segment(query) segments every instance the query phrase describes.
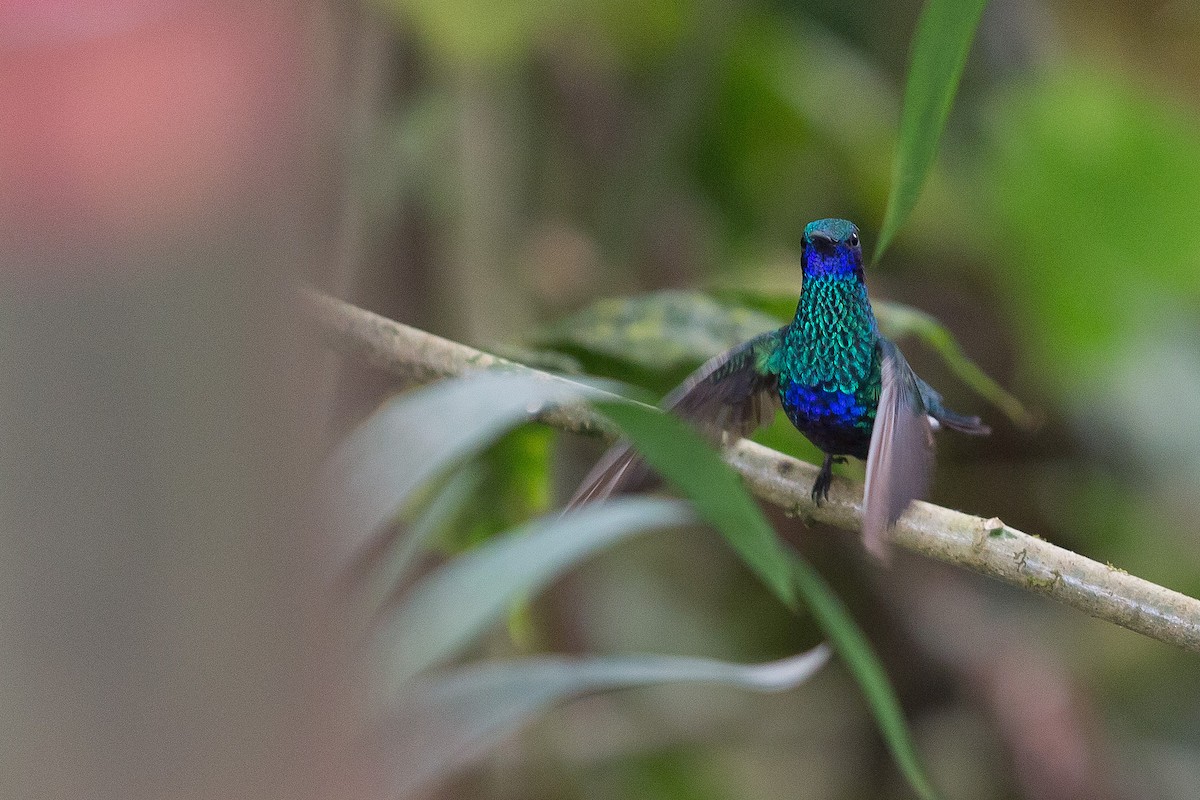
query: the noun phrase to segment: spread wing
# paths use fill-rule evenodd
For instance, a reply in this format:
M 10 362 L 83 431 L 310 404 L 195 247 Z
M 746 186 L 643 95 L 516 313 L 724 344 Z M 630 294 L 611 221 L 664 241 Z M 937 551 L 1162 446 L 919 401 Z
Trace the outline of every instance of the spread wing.
M 783 329 L 762 334 L 735 348 L 711 359 L 701 366 L 663 400 L 663 407 L 690 422 L 707 438 L 716 443 L 724 444 L 745 436 L 772 419 L 778 404 L 778 376 L 769 369 L 770 356 L 778 348 Z M 652 482 L 652 475 L 648 467 L 627 442 L 618 442 L 601 459 L 587 476 L 567 505 L 568 510 L 587 502 L 602 499 L 616 493 L 642 488 Z
M 865 546 L 879 557 L 887 556 L 887 532 L 913 500 L 924 497 L 927 491 L 934 461 L 934 445 L 930 420 L 916 376 L 895 344 L 881 337 L 881 394 L 867 457 L 863 531 Z

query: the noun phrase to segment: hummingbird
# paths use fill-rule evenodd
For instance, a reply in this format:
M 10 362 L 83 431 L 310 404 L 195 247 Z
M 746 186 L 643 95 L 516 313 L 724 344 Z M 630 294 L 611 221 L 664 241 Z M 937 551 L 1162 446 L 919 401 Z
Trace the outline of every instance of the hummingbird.
M 764 333 L 706 362 L 663 399 L 662 407 L 695 425 L 711 441 L 728 444 L 769 422 L 780 406 L 795 428 L 824 453 L 823 463 L 810 493 L 817 506 L 828 497 L 833 466 L 849 456 L 866 461 L 863 519 L 864 543 L 870 552 L 885 557 L 889 530 L 912 501 L 926 496 L 934 461 L 933 432 L 945 427 L 970 435 L 987 435 L 991 430 L 977 417 L 964 416 L 946 408 L 940 395 L 914 373 L 896 344 L 880 334 L 867 292 L 858 227 L 844 219 L 824 219 L 808 223 L 802 236 L 802 287 L 794 319 L 787 325 Z M 584 503 L 646 486 L 652 474 L 628 443 L 618 443 L 595 465 L 567 505 L 568 510 Z

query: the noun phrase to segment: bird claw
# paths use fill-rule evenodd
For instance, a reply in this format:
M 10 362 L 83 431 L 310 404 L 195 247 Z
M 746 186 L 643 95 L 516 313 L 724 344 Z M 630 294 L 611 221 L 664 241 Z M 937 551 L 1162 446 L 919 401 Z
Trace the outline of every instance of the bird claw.
M 823 473 L 818 477 L 813 486 L 811 494 L 812 499 L 816 506 L 821 506 L 824 500 L 827 500 L 832 476 L 827 476 Z
M 815 504 L 819 507 L 823 501 L 828 499 L 828 495 L 832 480 L 832 465 L 835 463 L 845 463 L 845 458 L 826 455 L 824 462 L 812 488 L 811 497 Z

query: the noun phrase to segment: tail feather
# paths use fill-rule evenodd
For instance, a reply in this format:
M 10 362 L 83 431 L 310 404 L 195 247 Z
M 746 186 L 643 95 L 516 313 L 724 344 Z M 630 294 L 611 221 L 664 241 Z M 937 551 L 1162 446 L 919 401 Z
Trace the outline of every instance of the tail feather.
M 962 415 L 941 407 L 930 411 L 930 415 L 943 426 L 956 431 L 970 435 L 982 436 L 991 434 L 991 427 L 982 422 L 981 417 Z
M 977 416 L 968 416 L 959 414 L 946 408 L 943 404 L 941 395 L 924 381 L 917 376 L 916 381 L 919 394 L 929 416 L 942 426 L 965 434 L 978 436 L 989 435 L 992 430 Z

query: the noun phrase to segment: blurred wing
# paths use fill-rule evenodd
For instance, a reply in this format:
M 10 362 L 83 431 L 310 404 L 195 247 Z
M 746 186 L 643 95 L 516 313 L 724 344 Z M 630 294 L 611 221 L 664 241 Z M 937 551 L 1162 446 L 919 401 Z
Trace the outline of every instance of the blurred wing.
M 881 393 L 867 458 L 863 529 L 865 546 L 878 557 L 886 557 L 888 531 L 912 501 L 925 496 L 933 466 L 934 446 L 931 425 L 917 384 L 918 380 L 897 347 L 886 339 L 881 338 Z
M 769 369 L 768 361 L 781 342 L 783 328 L 763 334 L 706 362 L 664 399 L 663 407 L 690 422 L 707 438 L 717 444 L 724 444 L 745 436 L 772 419 L 778 404 L 778 376 Z M 644 487 L 651 482 L 651 471 L 627 442 L 619 442 L 605 454 L 585 479 L 567 505 L 568 509 L 621 492 Z
M 769 359 L 780 345 L 783 328 L 762 334 L 735 348 L 709 360 L 664 398 L 663 407 L 695 425 L 706 438 L 724 443 L 744 437 L 772 420 L 779 405 L 778 375 L 769 369 Z

